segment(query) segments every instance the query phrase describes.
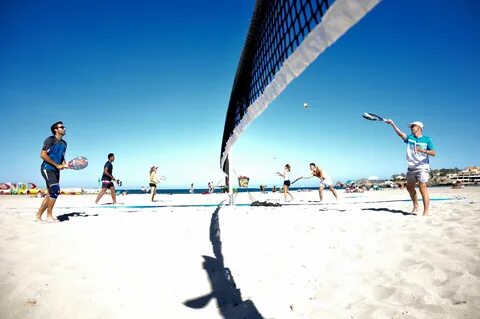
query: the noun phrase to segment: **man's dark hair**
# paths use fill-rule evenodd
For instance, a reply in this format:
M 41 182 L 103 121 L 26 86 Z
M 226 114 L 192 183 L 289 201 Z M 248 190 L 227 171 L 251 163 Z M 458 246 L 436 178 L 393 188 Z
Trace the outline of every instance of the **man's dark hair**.
M 308 164 L 311 166 L 311 165 L 316 166 L 316 165 L 317 164 L 313 163 Z
M 62 124 L 63 126 L 63 122 L 61 121 L 59 121 L 57 122 L 53 124 L 52 123 L 51 130 L 52 134 L 55 135 L 55 130 L 59 124 Z
M 109 153 L 108 155 L 108 159 L 109 159 L 115 155 L 113 153 Z

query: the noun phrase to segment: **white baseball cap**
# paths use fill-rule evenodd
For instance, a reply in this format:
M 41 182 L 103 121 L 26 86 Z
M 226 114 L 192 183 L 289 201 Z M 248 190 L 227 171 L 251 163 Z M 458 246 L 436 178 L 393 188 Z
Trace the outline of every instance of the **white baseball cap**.
M 415 121 L 411 123 L 407 126 L 410 128 L 414 125 L 419 126 L 423 131 L 424 126 L 422 122 L 418 121 Z

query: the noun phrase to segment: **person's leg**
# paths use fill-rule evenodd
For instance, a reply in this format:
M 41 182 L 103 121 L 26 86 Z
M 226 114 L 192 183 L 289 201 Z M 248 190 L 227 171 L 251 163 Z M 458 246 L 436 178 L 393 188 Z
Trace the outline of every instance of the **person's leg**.
M 40 206 L 37 212 L 36 217 L 36 221 L 42 221 L 42 219 L 41 218 L 43 214 L 48 207 L 48 204 L 50 197 L 47 189 L 47 193 Z
M 99 201 L 105 193 L 106 192 L 106 188 L 102 188 L 102 189 L 97 196 L 96 201 L 95 199 L 95 204 L 98 204 Z
M 287 201 L 287 198 L 288 188 L 285 184 L 283 187 L 284 199 L 284 201 Z
M 428 216 L 429 212 L 429 204 L 430 200 L 428 191 L 427 184 L 424 182 L 419 182 L 419 190 L 422 196 L 424 209 L 423 216 Z
M 56 202 L 56 199 L 51 197 L 50 197 L 48 201 L 47 208 L 47 213 L 46 220 L 49 221 L 56 221 L 56 218 L 53 217 L 53 208 Z
M 47 189 L 46 190 L 46 195 L 41 204 L 36 214 L 36 221 L 42 221 L 41 217 L 42 217 L 43 213 L 48 209 L 49 202 L 51 197 L 50 194 L 52 193 L 52 189 L 51 188 L 52 184 L 58 184 L 58 175 L 52 172 L 45 169 L 41 169 L 41 174 L 42 176 L 45 180 Z
M 324 186 L 322 183 L 319 188 L 319 194 L 320 200 L 322 203 L 323 199 L 323 192 Z
M 336 199 L 337 201 L 338 199 L 337 193 L 335 189 L 332 185 L 331 186 L 330 184 L 329 188 L 332 192 Z
M 417 173 L 413 171 L 408 170 L 406 174 L 406 187 L 412 201 L 413 205 L 412 213 L 416 213 L 418 210 L 418 199 L 417 194 L 415 188 L 417 181 Z
M 153 203 L 154 199 L 154 198 L 156 194 L 156 187 L 157 186 L 151 188 L 151 200 Z
M 49 188 L 49 198 L 47 202 L 47 213 L 46 220 L 49 221 L 56 221 L 56 219 L 53 215 L 53 208 L 55 204 L 60 192 L 60 188 L 58 182 L 59 179 L 57 175 L 56 178 L 57 183 L 51 184 Z
M 286 188 L 286 190 L 291 199 L 292 201 L 293 199 L 293 197 L 289 191 L 289 185 L 287 185 Z
M 418 201 L 417 194 L 415 188 L 415 182 L 407 182 L 406 187 L 412 201 L 413 205 L 412 213 L 413 213 L 417 212 L 418 208 Z
M 110 186 L 111 195 L 113 204 L 116 204 L 116 193 L 115 188 L 113 185 L 111 188 Z

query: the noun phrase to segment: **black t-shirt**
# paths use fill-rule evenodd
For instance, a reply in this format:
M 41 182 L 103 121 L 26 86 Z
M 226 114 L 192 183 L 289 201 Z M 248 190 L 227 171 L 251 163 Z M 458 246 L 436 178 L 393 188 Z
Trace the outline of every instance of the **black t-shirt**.
M 108 173 L 112 176 L 113 176 L 112 171 L 113 173 L 113 166 L 111 162 L 109 161 L 107 161 L 104 166 L 104 170 L 105 170 L 106 167 Z M 102 175 L 102 181 L 111 181 L 112 179 L 112 178 L 106 175 L 105 172 Z

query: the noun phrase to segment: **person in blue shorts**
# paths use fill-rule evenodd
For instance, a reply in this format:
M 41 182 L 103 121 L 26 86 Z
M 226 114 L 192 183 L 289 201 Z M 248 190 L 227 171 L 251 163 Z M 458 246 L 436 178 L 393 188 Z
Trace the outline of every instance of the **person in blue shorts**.
M 423 130 L 424 126 L 422 122 L 418 121 L 413 122 L 408 125 L 411 131 L 410 135 L 406 134 L 399 129 L 391 119 L 387 119 L 386 123 L 391 125 L 397 134 L 407 145 L 406 156 L 407 158 L 408 168 L 406 176 L 407 178 L 407 184 L 406 186 L 413 203 L 413 208 L 412 213 L 416 213 L 418 210 L 418 200 L 415 187 L 417 182 L 418 182 L 420 192 L 422 196 L 424 209 L 423 213 L 424 217 L 429 215 L 429 208 L 430 200 L 428 192 L 427 185 L 430 175 L 429 156 L 435 156 L 436 152 L 431 138 L 423 135 Z
M 60 188 L 59 184 L 60 178 L 60 171 L 68 167 L 65 160 L 65 155 L 67 144 L 63 139 L 65 132 L 65 127 L 61 121 L 52 124 L 51 128 L 52 136 L 47 137 L 44 142 L 40 155 L 40 156 L 43 161 L 41 165 L 41 173 L 46 182 L 46 186 L 48 191 L 36 214 L 36 221 L 42 222 L 42 216 L 46 209 L 47 212 L 46 222 L 56 222 L 57 220 L 53 215 L 53 208 L 60 192 Z
M 98 195 L 95 202 L 97 205 L 101 198 L 105 193 L 108 188 L 110 190 L 113 203 L 114 204 L 116 204 L 116 196 L 114 182 L 117 181 L 113 176 L 113 164 L 112 164 L 115 160 L 115 156 L 113 153 L 109 153 L 108 156 L 108 161 L 105 163 L 102 178 L 102 189 Z

